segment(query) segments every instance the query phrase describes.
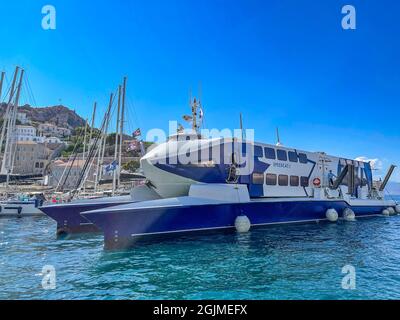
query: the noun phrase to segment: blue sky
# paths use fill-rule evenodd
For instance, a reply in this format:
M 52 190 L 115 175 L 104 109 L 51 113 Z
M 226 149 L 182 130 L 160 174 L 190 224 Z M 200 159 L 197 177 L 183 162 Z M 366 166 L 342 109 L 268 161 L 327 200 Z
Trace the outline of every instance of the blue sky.
M 89 117 L 94 100 L 98 100 L 102 114 L 109 96 L 124 75 L 128 76 L 128 104 L 136 110 L 129 113 L 130 130 L 140 126 L 145 131 L 152 128 L 167 128 L 169 120 L 179 119 L 181 115 L 188 112 L 188 91 L 191 86 L 195 92 L 201 80 L 207 128 L 238 128 L 239 113 L 243 111 L 245 127 L 256 129 L 256 140 L 275 143 L 275 126 L 280 127 L 282 141 L 286 145 L 312 151 L 325 151 L 331 154 L 353 158 L 361 156 L 381 159 L 385 168 L 391 163 L 400 164 L 400 59 L 400 23 L 398 19 L 399 1 L 365 0 L 361 1 L 311 0 L 211 0 L 203 1 L 181 0 L 112 1 L 56 0 L 41 1 L 33 0 L 0 1 L 0 69 L 6 69 L 9 79 L 16 63 L 26 68 L 37 105 L 52 105 L 61 103 L 75 109 L 84 117 Z M 53 4 L 57 10 L 57 30 L 46 31 L 41 28 L 41 7 L 47 4 Z M 341 8 L 346 4 L 353 4 L 357 11 L 357 30 L 343 30 L 341 26 Z M 400 181 L 400 173 L 395 178 Z

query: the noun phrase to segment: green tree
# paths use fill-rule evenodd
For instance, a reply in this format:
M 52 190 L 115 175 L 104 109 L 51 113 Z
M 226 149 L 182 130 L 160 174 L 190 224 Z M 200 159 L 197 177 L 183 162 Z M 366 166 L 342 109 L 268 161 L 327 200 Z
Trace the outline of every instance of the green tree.
M 126 163 L 122 166 L 123 169 L 131 172 L 135 172 L 136 170 L 140 168 L 140 162 L 135 160 L 132 160 Z

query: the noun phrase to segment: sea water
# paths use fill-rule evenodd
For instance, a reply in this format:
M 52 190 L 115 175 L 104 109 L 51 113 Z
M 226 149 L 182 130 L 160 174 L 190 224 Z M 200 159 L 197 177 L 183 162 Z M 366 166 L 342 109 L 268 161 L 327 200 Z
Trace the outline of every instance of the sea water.
M 355 222 L 348 222 L 274 226 L 251 230 L 247 235 L 227 234 L 183 237 L 156 244 L 144 245 L 125 252 L 104 252 L 102 235 L 85 236 L 67 240 L 57 240 L 55 234 L 55 223 L 47 218 L 0 219 L 0 299 L 400 299 L 400 216 L 359 219 Z M 53 285 L 47 286 L 48 281 L 43 281 L 49 267 L 53 272 Z

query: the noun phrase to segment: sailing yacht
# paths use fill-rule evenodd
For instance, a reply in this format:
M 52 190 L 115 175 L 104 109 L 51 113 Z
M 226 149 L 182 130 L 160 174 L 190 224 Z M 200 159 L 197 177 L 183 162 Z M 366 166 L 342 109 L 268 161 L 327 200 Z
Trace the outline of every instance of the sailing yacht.
M 122 138 L 124 129 L 125 101 L 126 86 L 127 78 L 125 77 L 122 84 L 118 89 L 117 115 L 114 159 L 113 163 L 107 166 L 112 174 L 112 188 L 111 197 L 101 197 L 94 199 L 79 199 L 79 195 L 85 190 L 85 184 L 91 167 L 95 165 L 95 191 L 101 179 L 106 142 L 112 107 L 114 102 L 114 94 L 111 94 L 107 111 L 103 119 L 101 130 L 101 138 L 98 136 L 90 147 L 78 182 L 75 189 L 72 193 L 72 200 L 66 203 L 61 203 L 47 204 L 40 208 L 45 214 L 57 222 L 57 235 L 62 236 L 84 233 L 100 232 L 100 229 L 81 215 L 82 212 L 92 210 L 110 207 L 122 204 L 127 204 L 145 200 L 151 200 L 158 199 L 159 195 L 146 185 L 139 186 L 134 188 L 129 195 L 117 195 L 118 191 L 118 186 L 121 179 L 122 143 Z M 92 129 L 94 124 L 94 118 L 95 110 L 94 108 L 92 123 Z M 136 174 L 137 179 L 144 176 Z M 97 166 L 95 163 L 97 159 Z
M 35 175 L 19 175 L 13 174 L 13 169 L 16 151 L 16 123 L 17 111 L 21 94 L 23 80 L 24 74 L 24 70 L 16 66 L 10 90 L 9 97 L 3 119 L 3 125 L 1 129 L 0 144 L 0 150 L 3 151 L 3 143 L 4 145 L 4 152 L 2 153 L 2 157 L 0 173 L 0 183 L 6 183 L 6 195 L 7 195 L 10 181 L 16 181 L 36 177 Z M 42 211 L 38 209 L 44 203 L 44 198 L 36 196 L 29 197 L 22 195 L 0 202 L 0 216 L 10 216 L 43 215 Z M 2 73 L 0 87 L 0 94 L 3 85 L 4 73 Z M 18 75 L 19 77 L 18 84 L 17 81 Z

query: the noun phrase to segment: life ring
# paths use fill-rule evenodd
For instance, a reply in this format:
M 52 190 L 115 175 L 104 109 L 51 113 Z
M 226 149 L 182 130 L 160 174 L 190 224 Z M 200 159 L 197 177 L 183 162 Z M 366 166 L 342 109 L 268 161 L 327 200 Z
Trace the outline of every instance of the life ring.
M 317 178 L 313 179 L 313 184 L 315 187 L 319 187 L 321 184 L 321 179 L 320 178 Z

